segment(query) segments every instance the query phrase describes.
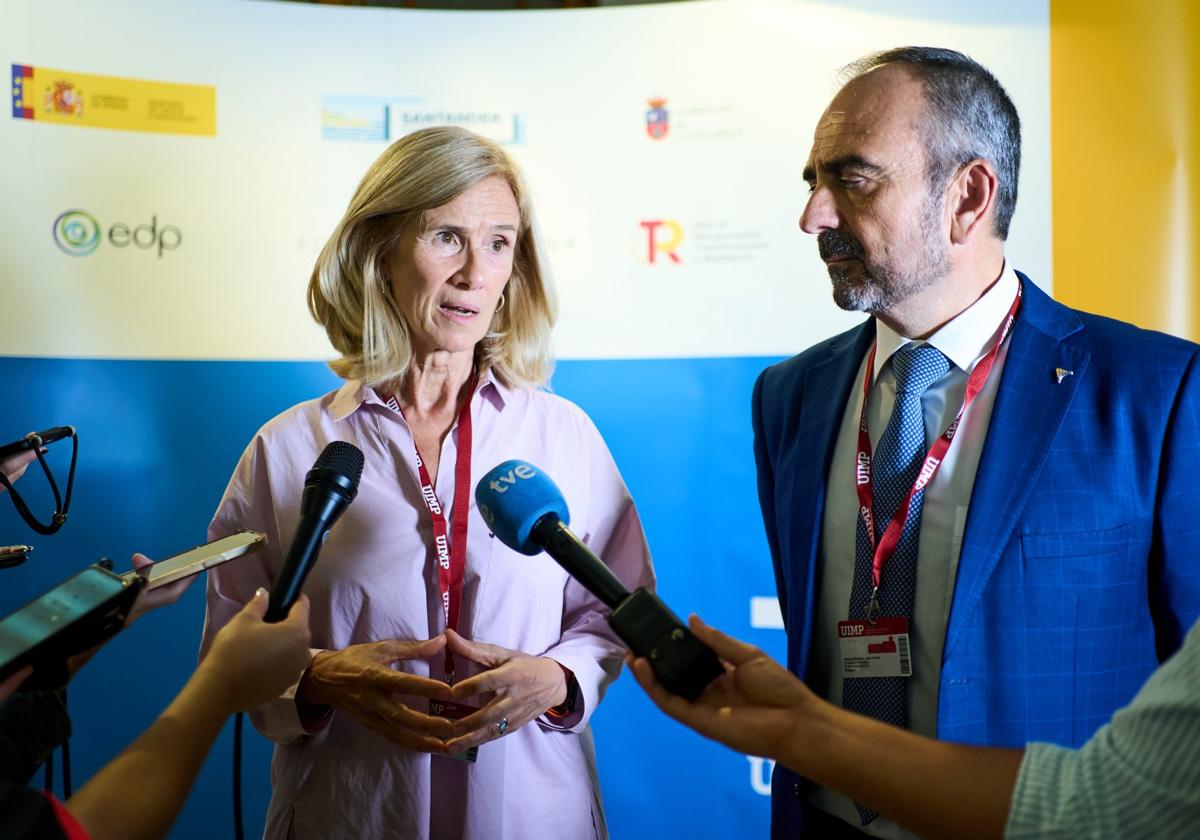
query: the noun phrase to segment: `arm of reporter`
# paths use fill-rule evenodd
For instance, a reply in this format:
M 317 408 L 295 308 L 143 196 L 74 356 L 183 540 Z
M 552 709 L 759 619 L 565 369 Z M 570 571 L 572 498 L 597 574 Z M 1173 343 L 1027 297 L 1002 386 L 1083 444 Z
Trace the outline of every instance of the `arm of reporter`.
M 158 608 L 174 604 L 193 581 L 195 577 L 188 577 L 181 580 L 152 590 L 147 586 L 139 593 L 125 620 L 125 628 L 130 627 L 139 617 Z M 94 647 L 73 656 L 68 657 L 67 662 L 68 677 L 73 677 L 109 640 L 105 641 Z M 154 561 L 142 553 L 134 553 L 131 560 L 132 569 L 137 570 L 145 569 L 154 565 Z
M 838 790 L 890 817 L 894 821 L 925 837 L 1002 837 L 1024 751 L 1020 750 L 970 746 L 931 739 L 838 708 L 813 696 L 814 706 L 798 720 L 793 737 L 785 741 L 779 757 L 780 762 L 822 785 Z
M 146 587 L 139 594 L 125 621 L 125 628 L 129 627 L 140 617 L 156 609 L 176 603 L 197 577 L 193 575 L 154 589 Z M 135 570 L 144 570 L 154 566 L 154 561 L 143 553 L 133 553 L 130 566 Z
M 27 666 L 0 683 L 0 783 L 25 785 L 56 748 L 68 739 L 71 733 L 71 721 L 59 692 L 51 690 L 27 690 L 15 693 L 22 682 L 32 674 L 32 668 Z
M 207 540 L 219 539 L 244 528 L 267 534 L 265 544 L 254 554 L 209 570 L 207 576 L 206 611 L 199 656 L 204 660 L 217 632 L 230 621 L 260 587 L 269 589 L 282 563 L 283 544 L 266 469 L 266 458 L 262 439 L 260 435 L 250 443 L 236 467 L 208 530 Z M 260 734 L 276 743 L 292 744 L 323 729 L 329 721 L 325 710 L 302 707 L 296 701 L 297 681 L 249 713 L 249 719 Z M 310 647 L 309 662 L 325 650 Z
M 264 737 L 281 744 L 293 743 L 308 735 L 319 731 L 327 725 L 328 715 L 321 709 L 307 709 L 300 706 L 296 699 L 296 693 L 302 676 L 315 657 L 324 651 L 310 647 L 304 666 L 298 670 L 293 681 L 281 687 L 275 696 L 265 698 L 250 711 L 248 716 L 255 727 Z M 254 585 L 261 578 L 251 570 L 248 575 L 244 569 L 229 570 L 230 563 L 221 568 L 210 570 L 208 575 L 207 606 L 200 650 L 200 663 L 206 662 L 223 628 L 232 621 L 243 607 L 243 602 L 235 597 L 241 590 Z M 270 581 L 262 577 L 256 588 L 266 588 Z M 244 558 L 250 562 L 256 558 Z
M 0 470 L 10 484 L 15 482 L 23 475 L 27 468 L 37 457 L 37 452 L 29 450 L 0 461 Z M 0 483 L 0 493 L 7 489 Z
M 707 626 L 692 616 L 691 629 L 725 661 L 727 672 L 694 703 L 668 693 L 656 681 L 646 659 L 633 663 L 634 675 L 654 702 L 670 716 L 702 734 L 744 753 L 772 758 L 818 784 L 838 790 L 924 837 L 999 837 L 1003 832 L 1023 753 L 1018 750 L 966 746 L 930 739 L 838 708 L 818 698 L 800 680 L 761 651 Z
M 95 776 L 66 805 L 94 840 L 151 838 L 164 837 L 183 804 L 208 751 L 229 715 L 236 711 L 249 709 L 278 694 L 282 687 L 294 682 L 309 660 L 308 600 L 301 598 L 284 622 L 269 625 L 262 621 L 269 599 L 262 589 L 214 639 L 211 650 L 175 700 L 144 734 Z

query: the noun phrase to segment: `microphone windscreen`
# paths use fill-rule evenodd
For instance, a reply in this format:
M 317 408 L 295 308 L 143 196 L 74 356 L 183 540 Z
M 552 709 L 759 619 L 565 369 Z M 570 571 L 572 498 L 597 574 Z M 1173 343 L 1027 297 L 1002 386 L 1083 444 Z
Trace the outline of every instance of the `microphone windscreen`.
M 566 502 L 556 485 L 542 470 L 522 460 L 510 460 L 500 464 L 487 473 L 478 483 L 475 490 L 475 497 L 482 516 L 497 538 L 510 548 L 526 555 L 536 555 L 543 549 L 531 540 L 531 532 L 536 522 L 547 514 L 553 513 L 564 523 L 569 523 L 569 510 Z
M 356 446 L 344 441 L 333 441 L 327 445 L 318 457 L 313 467 L 314 470 L 327 470 L 346 477 L 351 480 L 353 487 L 357 489 L 364 467 L 364 455 Z

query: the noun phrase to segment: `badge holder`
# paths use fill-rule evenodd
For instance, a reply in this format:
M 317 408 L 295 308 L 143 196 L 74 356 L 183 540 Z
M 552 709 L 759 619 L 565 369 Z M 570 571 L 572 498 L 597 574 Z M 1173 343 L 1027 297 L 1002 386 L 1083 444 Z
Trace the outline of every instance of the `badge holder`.
M 867 618 L 859 621 L 840 621 L 837 625 L 843 678 L 892 677 L 912 677 L 908 618 L 903 616 L 885 617 L 880 615 L 881 609 L 878 597 L 878 588 L 874 588 L 867 609 Z
M 429 702 L 429 713 L 433 716 L 454 720 L 461 720 L 479 709 L 469 705 L 435 699 L 431 698 Z M 443 757 L 472 764 L 476 763 L 478 754 L 478 746 L 473 746 L 453 754 L 442 754 Z M 448 675 L 446 680 L 448 685 L 451 684 L 452 675 Z

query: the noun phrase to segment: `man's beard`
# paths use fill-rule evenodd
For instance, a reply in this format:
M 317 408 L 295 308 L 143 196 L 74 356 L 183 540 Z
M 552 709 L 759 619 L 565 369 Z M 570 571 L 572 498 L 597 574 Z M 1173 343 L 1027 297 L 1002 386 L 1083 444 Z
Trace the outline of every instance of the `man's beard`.
M 849 230 L 835 229 L 822 231 L 818 236 L 818 248 L 822 260 L 837 256 L 851 257 L 858 261 L 836 262 L 827 266 L 835 302 L 843 310 L 876 313 L 891 311 L 897 304 L 924 290 L 949 271 L 949 258 L 944 244 L 938 239 L 937 208 L 927 205 L 919 230 L 919 240 L 911 249 L 916 255 L 912 265 L 901 267 L 869 260 L 860 241 Z

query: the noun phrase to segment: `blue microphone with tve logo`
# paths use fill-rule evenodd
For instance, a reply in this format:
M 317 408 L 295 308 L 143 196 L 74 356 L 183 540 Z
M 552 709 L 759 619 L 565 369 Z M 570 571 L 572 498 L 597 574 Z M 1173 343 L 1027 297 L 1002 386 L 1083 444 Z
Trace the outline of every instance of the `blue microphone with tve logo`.
M 608 623 L 636 656 L 647 658 L 659 682 L 671 692 L 693 701 L 724 669 L 713 651 L 699 641 L 671 610 L 645 586 L 630 593 L 605 564 L 567 526 L 569 515 L 567 504 L 555 483 L 540 469 L 522 460 L 509 460 L 494 468 L 480 480 L 474 492 L 481 514 L 495 536 L 512 549 L 532 557 L 543 550 L 611 610 Z

